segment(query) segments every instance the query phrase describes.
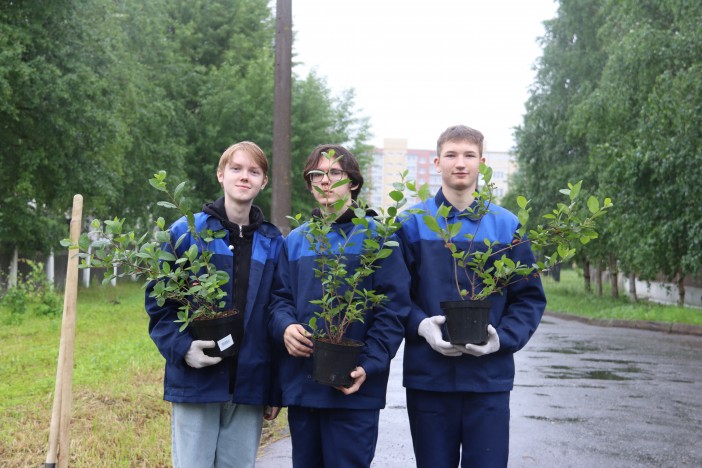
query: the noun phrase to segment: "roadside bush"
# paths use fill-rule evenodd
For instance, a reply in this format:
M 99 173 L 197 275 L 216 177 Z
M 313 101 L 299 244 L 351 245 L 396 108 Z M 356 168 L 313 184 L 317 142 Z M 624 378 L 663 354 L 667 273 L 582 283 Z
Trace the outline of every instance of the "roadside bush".
M 26 259 L 22 259 L 30 268 L 30 272 L 23 276 L 18 274 L 17 285 L 7 290 L 0 300 L 1 304 L 9 311 L 11 323 L 20 323 L 26 315 L 31 314 L 52 317 L 61 316 L 63 305 L 62 296 L 56 292 L 44 273 L 44 263 Z

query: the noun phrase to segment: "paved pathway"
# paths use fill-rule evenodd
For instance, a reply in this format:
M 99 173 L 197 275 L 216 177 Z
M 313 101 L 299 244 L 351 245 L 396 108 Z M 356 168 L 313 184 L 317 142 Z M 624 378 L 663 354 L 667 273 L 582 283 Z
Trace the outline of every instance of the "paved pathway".
M 515 356 L 517 372 L 512 398 L 510 468 L 535 467 L 547 468 L 609 466 L 620 468 L 702 466 L 702 378 L 699 371 L 702 358 L 702 336 L 673 334 L 639 329 L 597 326 L 550 316 L 545 317 L 531 342 Z M 380 413 L 380 434 L 373 467 L 394 468 L 415 466 L 406 413 L 404 389 L 401 384 L 402 348 L 392 363 L 386 408 Z M 257 463 L 257 468 L 290 468 L 290 440 L 286 438 L 265 448 Z

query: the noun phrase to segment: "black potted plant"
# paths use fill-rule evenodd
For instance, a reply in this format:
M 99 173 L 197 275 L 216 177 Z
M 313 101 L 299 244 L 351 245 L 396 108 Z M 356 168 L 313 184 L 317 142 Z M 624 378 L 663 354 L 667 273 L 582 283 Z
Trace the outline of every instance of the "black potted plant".
M 211 241 L 225 236 L 225 231 L 197 230 L 194 224 L 193 213 L 187 208 L 183 194 L 186 182 L 182 182 L 171 191 L 167 187 L 166 171 L 160 171 L 148 182 L 157 190 L 164 193 L 168 199 L 156 203 L 162 207 L 176 210 L 187 222 L 187 231 L 174 238 L 162 216 L 155 220 L 154 227 L 141 234 L 123 230 L 125 219 L 97 220 L 91 221 L 91 232 L 82 234 L 79 241 L 80 268 L 104 268 L 104 285 L 116 278 L 127 276 L 144 281 L 145 286 L 150 286 L 150 296 L 155 297 L 160 307 L 167 301 L 173 301 L 179 305 L 177 322 L 181 323 L 180 332 L 188 328 L 196 340 L 213 340 L 218 344 L 213 349 L 205 349 L 205 353 L 211 356 L 229 357 L 236 355 L 243 335 L 243 325 L 242 314 L 235 310 L 223 310 L 226 293 L 220 288 L 229 282 L 229 274 L 225 271 L 217 270 L 211 261 L 213 253 L 204 247 Z M 183 243 L 190 233 L 193 240 L 187 247 Z M 71 246 L 70 240 L 63 240 L 62 245 Z
M 446 316 L 445 328 L 448 339 L 452 344 L 481 344 L 487 341 L 490 309 L 489 296 L 499 294 L 508 286 L 550 269 L 555 265 L 572 259 L 579 247 L 598 237 L 596 219 L 605 214 L 612 205 L 611 199 L 606 198 L 601 202 L 594 196 L 588 197 L 583 210 L 581 192 L 581 181 L 559 191 L 568 199 L 567 203 L 558 203 L 552 211 L 544 216 L 545 222 L 527 231 L 530 211 L 529 202 L 524 196 L 517 196 L 519 227 L 511 243 L 507 245 L 487 239 L 476 242 L 475 238 L 484 215 L 490 212 L 494 191 L 491 167 L 480 163 L 480 173 L 483 183 L 474 193 L 475 202 L 466 210 L 466 215 L 476 222 L 471 232 L 460 231 L 465 223 L 449 221 L 450 207 L 442 205 L 434 212 L 428 209 L 422 210 L 422 218 L 427 227 L 439 237 L 450 252 L 453 260 L 453 278 L 458 300 L 443 300 L 440 304 Z M 549 253 L 542 260 L 530 265 L 515 262 L 508 256 L 509 250 L 527 243 L 535 250 Z M 408 186 L 425 205 L 431 196 L 427 184 L 418 188 L 410 182 Z

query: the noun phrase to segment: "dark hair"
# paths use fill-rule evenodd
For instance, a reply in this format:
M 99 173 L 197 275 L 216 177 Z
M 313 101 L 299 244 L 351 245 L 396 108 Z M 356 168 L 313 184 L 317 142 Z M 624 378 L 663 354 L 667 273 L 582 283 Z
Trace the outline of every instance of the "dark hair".
M 356 200 L 364 183 L 364 179 L 361 173 L 359 164 L 355 156 L 348 150 L 342 146 L 330 144 L 324 144 L 316 147 L 308 157 L 303 169 L 302 176 L 304 179 L 308 190 L 312 190 L 311 182 L 308 173 L 317 168 L 321 159 L 325 157 L 323 154 L 333 150 L 334 154 L 333 160 L 338 160 L 342 170 L 346 172 L 347 177 L 351 180 L 351 185 L 356 187 L 351 190 L 352 199 Z
M 446 142 L 453 141 L 467 141 L 476 144 L 479 148 L 479 156 L 483 156 L 483 147 L 484 137 L 481 132 L 472 128 L 462 125 L 456 125 L 448 128 L 440 135 L 437 141 L 437 157 L 440 157 L 442 147 Z

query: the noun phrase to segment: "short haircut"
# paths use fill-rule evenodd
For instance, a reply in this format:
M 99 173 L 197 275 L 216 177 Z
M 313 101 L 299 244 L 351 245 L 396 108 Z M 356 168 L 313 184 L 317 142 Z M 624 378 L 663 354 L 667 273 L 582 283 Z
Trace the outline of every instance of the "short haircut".
M 484 137 L 481 132 L 472 128 L 462 125 L 455 125 L 447 128 L 439 137 L 437 141 L 437 157 L 440 157 L 442 146 L 448 142 L 467 141 L 478 145 L 479 151 L 479 157 L 483 156 Z
M 239 150 L 243 151 L 251 157 L 256 165 L 260 167 L 265 175 L 267 175 L 269 164 L 266 155 L 260 147 L 254 143 L 249 141 L 243 141 L 232 145 L 225 150 L 221 156 L 219 162 L 217 172 L 223 172 L 226 166 L 232 159 L 235 152 Z
M 348 150 L 342 146 L 330 144 L 324 144 L 316 147 L 308 157 L 303 169 L 302 177 L 304 178 L 308 190 L 312 190 L 312 185 L 308 173 L 318 167 L 320 160 L 324 157 L 323 153 L 327 153 L 333 149 L 334 155 L 333 160 L 338 160 L 342 170 L 346 172 L 347 177 L 351 180 L 351 185 L 357 186 L 351 190 L 352 199 L 356 200 L 364 183 L 364 179 L 361 173 L 359 164 L 355 156 Z

